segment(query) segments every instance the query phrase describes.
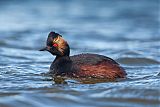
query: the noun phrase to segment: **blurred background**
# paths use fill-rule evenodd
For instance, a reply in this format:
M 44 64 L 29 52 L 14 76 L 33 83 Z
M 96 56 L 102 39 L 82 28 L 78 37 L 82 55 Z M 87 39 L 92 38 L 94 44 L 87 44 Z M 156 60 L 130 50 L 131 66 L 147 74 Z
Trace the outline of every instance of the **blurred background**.
M 159 82 L 160 74 L 160 24 L 160 0 L 0 0 L 0 85 L 0 107 L 18 107 L 16 106 L 26 107 L 31 106 L 35 107 L 68 106 L 81 107 L 85 106 L 90 107 L 99 106 L 103 107 L 110 106 L 116 106 L 120 107 L 129 106 L 136 107 L 149 106 L 158 107 L 160 104 L 160 80 Z M 42 74 L 48 72 L 49 67 L 54 58 L 53 56 L 46 52 L 38 52 L 40 48 L 45 46 L 45 42 L 50 31 L 54 31 L 61 34 L 68 42 L 71 48 L 71 55 L 82 53 L 95 53 L 104 55 L 112 58 L 119 62 L 126 70 L 128 74 L 128 79 L 121 82 L 115 82 L 91 84 L 79 84 L 72 80 L 68 80 L 68 85 L 55 85 L 51 78 Z

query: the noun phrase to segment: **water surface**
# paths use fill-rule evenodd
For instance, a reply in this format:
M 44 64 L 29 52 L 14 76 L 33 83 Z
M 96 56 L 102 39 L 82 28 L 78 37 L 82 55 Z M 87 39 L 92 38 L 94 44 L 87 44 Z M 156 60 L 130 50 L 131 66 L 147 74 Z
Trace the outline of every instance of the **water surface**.
M 55 1 L 47 0 L 43 1 L 29 0 L 25 1 L 7 0 L 1 0 L 0 3 L 0 69 L 0 107 L 58 107 L 103 107 L 126 107 L 158 107 L 160 104 L 160 35 L 159 28 L 159 0 L 100 0 L 71 0 L 67 1 L 63 0 L 53 0 Z M 49 67 L 54 58 L 53 56 L 46 52 L 39 52 L 38 50 L 45 45 L 45 41 L 50 31 L 55 31 L 61 34 L 69 42 L 71 49 L 71 55 L 82 53 L 96 53 L 108 56 L 118 61 L 126 70 L 128 74 L 128 79 L 118 82 L 108 82 L 93 84 L 84 84 L 78 83 L 73 80 L 68 80 L 66 84 L 55 84 L 50 77 L 43 74 L 48 72 Z

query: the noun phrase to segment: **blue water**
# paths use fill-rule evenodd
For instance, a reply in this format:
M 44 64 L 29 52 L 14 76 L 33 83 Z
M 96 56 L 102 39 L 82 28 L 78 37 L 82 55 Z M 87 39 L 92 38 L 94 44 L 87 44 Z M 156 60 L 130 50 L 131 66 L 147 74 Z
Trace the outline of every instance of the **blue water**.
M 160 11 L 159 0 L 80 0 L 52 0 L 28 0 L 24 1 L 18 0 L 1 0 L 0 3 L 0 107 L 79 107 L 148 107 L 160 107 L 160 32 L 159 28 L 160 18 L 159 13 Z M 47 36 L 50 31 L 54 31 L 60 33 L 69 42 L 71 49 L 71 55 L 82 53 L 95 53 L 104 55 L 112 58 L 119 62 L 126 70 L 128 79 L 118 82 L 108 82 L 92 84 L 84 84 L 78 83 L 73 80 L 67 80 L 67 84 L 55 84 L 50 76 L 44 75 L 49 69 L 50 64 L 55 59 L 52 55 L 46 52 L 40 52 L 39 49 L 44 46 Z

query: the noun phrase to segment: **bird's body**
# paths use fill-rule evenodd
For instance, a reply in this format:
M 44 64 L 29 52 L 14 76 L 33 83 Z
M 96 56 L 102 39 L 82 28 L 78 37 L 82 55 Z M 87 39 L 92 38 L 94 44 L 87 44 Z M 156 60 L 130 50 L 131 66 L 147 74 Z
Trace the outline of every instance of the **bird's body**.
M 125 71 L 117 62 L 110 58 L 102 55 L 94 54 L 78 54 L 80 55 L 69 56 L 70 50 L 68 43 L 63 39 L 62 40 L 60 36 L 59 38 L 62 44 L 58 44 L 58 41 L 56 46 L 54 42 L 56 37 L 56 41 L 57 39 L 57 35 L 60 35 L 58 34 L 53 32 L 49 34 L 47 41 L 47 47 L 41 50 L 47 49 L 45 50 L 49 51 L 51 54 L 56 55 L 56 57 L 54 61 L 53 61 L 50 67 L 50 74 L 53 74 L 53 76 L 66 76 L 72 78 L 90 78 L 105 79 L 109 79 L 114 80 L 118 78 L 124 78 L 126 77 L 126 73 Z M 57 47 L 60 46 L 62 47 Z M 50 43 L 51 42 L 53 43 Z
M 56 58 L 55 62 L 54 60 L 50 67 L 50 71 L 53 75 L 58 76 L 65 76 L 77 78 L 103 78 L 115 80 L 113 79 L 117 78 L 124 78 L 126 74 L 123 68 L 118 65 L 120 64 L 117 63 L 112 59 L 111 58 L 96 54 L 80 54 L 78 55 L 70 56 L 69 58 L 68 56 L 57 58 Z

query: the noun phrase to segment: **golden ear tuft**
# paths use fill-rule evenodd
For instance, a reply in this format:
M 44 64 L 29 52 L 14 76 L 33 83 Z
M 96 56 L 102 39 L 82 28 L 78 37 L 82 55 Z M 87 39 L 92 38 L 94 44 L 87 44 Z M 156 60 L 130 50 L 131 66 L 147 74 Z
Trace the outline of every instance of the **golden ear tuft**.
M 54 40 L 52 41 L 57 42 L 61 39 L 60 38 L 58 35 L 55 39 L 54 37 Z
M 58 49 L 63 55 L 65 48 L 66 50 L 67 43 L 63 38 L 59 36 L 57 40 L 56 38 L 56 42 L 58 45 Z

